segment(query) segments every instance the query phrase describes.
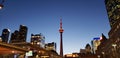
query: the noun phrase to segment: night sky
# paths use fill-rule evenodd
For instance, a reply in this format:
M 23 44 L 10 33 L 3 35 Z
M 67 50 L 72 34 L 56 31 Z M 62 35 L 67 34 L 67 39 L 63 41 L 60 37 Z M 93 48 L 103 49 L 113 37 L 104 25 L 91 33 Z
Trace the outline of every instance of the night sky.
M 0 32 L 2 35 L 2 30 L 5 28 L 9 28 L 11 31 L 12 34 L 15 30 L 19 30 L 19 26 L 21 25 L 25 25 L 28 27 L 27 42 L 31 41 L 30 40 L 31 34 L 37 34 L 42 33 L 45 37 L 46 38 L 45 41 L 47 43 L 52 42 L 56 42 L 57 44 L 57 51 L 59 54 L 60 33 L 59 35 L 60 20 L 62 16 L 64 33 L 63 34 L 63 44 L 64 54 L 75 52 L 79 52 L 81 48 L 83 49 L 87 43 L 90 43 L 93 38 L 96 37 L 100 37 L 102 33 L 106 36 L 108 37 L 108 33 L 110 29 L 109 21 L 107 15 L 106 9 L 105 7 L 104 0 L 5 0 L 4 4 L 4 8 L 1 10 L 0 11 Z M 2 0 L 0 0 L 1 3 Z

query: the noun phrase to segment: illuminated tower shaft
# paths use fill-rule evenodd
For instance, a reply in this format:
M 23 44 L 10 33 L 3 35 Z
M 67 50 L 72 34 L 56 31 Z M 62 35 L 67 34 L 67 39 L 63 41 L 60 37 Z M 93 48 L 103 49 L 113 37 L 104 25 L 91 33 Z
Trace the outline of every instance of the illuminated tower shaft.
M 62 19 L 60 19 L 60 30 L 59 28 L 60 36 L 60 56 L 64 57 L 63 56 L 63 45 L 62 38 L 62 34 L 64 30 L 62 28 Z

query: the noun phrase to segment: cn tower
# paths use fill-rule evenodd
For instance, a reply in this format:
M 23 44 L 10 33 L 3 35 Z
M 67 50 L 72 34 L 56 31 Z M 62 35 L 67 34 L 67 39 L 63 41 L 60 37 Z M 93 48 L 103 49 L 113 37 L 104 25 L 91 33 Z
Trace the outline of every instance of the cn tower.
M 63 45 L 62 38 L 62 34 L 64 30 L 62 28 L 62 19 L 60 19 L 60 30 L 59 28 L 60 36 L 60 56 L 64 57 L 63 56 Z

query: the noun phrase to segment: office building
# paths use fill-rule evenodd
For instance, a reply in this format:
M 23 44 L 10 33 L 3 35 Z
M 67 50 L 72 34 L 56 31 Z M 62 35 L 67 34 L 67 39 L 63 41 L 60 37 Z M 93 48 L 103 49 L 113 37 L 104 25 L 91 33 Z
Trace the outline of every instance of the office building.
M 120 12 L 119 14 L 120 10 L 120 0 L 105 0 L 106 9 L 107 11 L 110 24 L 111 28 L 115 27 L 116 23 L 120 20 Z
M 2 42 L 3 42 L 7 43 L 9 39 L 10 30 L 8 29 L 3 29 L 1 37 L 2 37 Z
M 91 43 L 92 47 L 92 53 L 95 54 L 96 54 L 96 51 L 101 42 L 100 43 L 101 38 L 100 40 L 101 37 L 97 37 L 93 38 L 93 40 L 91 41 L 92 45 Z
M 109 50 L 109 55 L 110 53 L 113 53 L 111 57 L 115 58 L 115 57 L 120 58 L 120 56 L 116 54 L 120 54 L 120 0 L 105 0 L 106 9 L 108 14 L 108 18 L 109 18 L 110 26 L 111 26 L 111 29 L 108 34 L 109 35 L 109 42 L 108 42 L 110 44 L 108 47 L 110 49 L 110 48 L 113 48 L 114 51 L 115 53 L 114 54 L 112 50 Z M 107 52 L 108 53 L 108 52 Z M 114 55 L 115 54 L 115 55 Z
M 26 42 L 27 34 L 28 28 L 26 26 L 22 25 L 20 25 L 19 32 L 19 38 L 21 41 L 22 42 Z
M 45 49 L 47 50 L 51 50 L 56 51 L 56 43 L 54 42 L 50 43 L 45 44 Z
M 45 44 L 45 38 L 41 33 L 39 34 L 34 34 L 36 35 L 32 34 L 31 35 L 31 44 L 44 48 Z
M 26 26 L 22 25 L 20 25 L 19 31 L 17 30 L 13 31 L 15 32 L 11 34 L 10 43 L 15 43 L 26 42 L 27 34 L 27 32 L 28 28 Z
M 105 45 L 100 45 L 101 49 L 98 50 L 98 53 L 102 56 L 100 57 L 107 58 L 120 58 L 120 55 L 117 54 L 120 54 L 120 0 L 105 0 L 105 4 L 108 16 L 108 17 L 110 24 L 111 28 L 108 34 L 109 35 L 109 39 L 103 43 L 101 43 Z
M 104 52 L 109 50 L 105 50 L 109 47 L 106 46 L 109 46 L 109 41 L 103 33 L 101 37 L 101 39 L 102 37 L 101 42 L 97 49 L 96 54 L 101 55 L 100 57 L 103 58 L 108 58 L 104 55 L 102 55 L 106 53 Z
M 20 42 L 19 37 L 19 31 L 17 30 L 15 30 L 14 33 L 11 34 L 10 43 L 16 43 Z

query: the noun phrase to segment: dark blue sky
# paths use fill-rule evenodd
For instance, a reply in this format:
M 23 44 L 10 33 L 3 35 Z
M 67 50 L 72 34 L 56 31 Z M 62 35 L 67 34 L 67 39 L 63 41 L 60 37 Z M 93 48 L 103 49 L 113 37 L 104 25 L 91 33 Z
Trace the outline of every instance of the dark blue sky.
M 26 25 L 28 27 L 28 31 L 27 40 L 29 43 L 30 39 L 31 33 L 36 34 L 42 33 L 46 38 L 46 43 L 51 42 L 53 41 L 57 43 L 57 51 L 59 54 L 59 43 L 60 39 L 59 32 L 59 26 L 61 15 L 62 17 L 64 33 L 63 34 L 64 54 L 69 53 L 75 52 L 79 52 L 80 49 L 85 47 L 86 44 L 91 42 L 91 41 L 94 37 L 98 37 L 102 35 L 100 34 L 103 33 L 108 37 L 108 33 L 110 29 L 109 22 L 107 16 L 106 10 L 105 7 L 104 0 L 6 0 L 4 4 L 4 9 L 0 10 L 0 33 L 2 33 L 2 30 L 5 28 L 9 28 L 11 31 L 11 33 L 15 31 L 13 30 L 18 30 L 20 24 Z

